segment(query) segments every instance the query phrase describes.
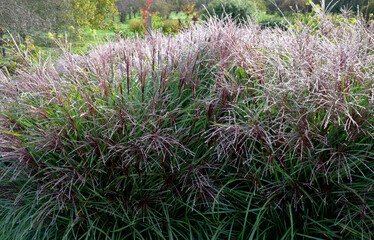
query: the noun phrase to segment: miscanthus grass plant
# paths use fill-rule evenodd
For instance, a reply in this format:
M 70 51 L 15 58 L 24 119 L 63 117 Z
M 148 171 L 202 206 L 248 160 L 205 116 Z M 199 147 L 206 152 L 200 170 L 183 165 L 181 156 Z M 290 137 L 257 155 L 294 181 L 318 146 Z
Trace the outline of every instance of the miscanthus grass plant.
M 156 33 L 144 38 L 123 39 L 100 46 L 85 55 L 78 56 L 66 52 L 62 60 L 54 64 L 48 62 L 32 63 L 11 77 L 1 72 L 0 189 L 0 239 L 317 239 L 373 239 L 374 219 L 374 81 L 373 27 L 363 22 L 317 14 L 310 22 L 297 22 L 288 28 L 262 29 L 256 23 L 238 26 L 231 21 L 213 19 L 173 36 Z

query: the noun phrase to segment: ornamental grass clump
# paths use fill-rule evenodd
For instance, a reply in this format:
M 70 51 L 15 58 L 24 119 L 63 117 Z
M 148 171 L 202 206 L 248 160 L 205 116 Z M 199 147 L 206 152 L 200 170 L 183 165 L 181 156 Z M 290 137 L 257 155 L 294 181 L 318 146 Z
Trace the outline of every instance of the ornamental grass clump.
M 0 190 L 0 239 L 336 239 L 372 239 L 374 226 L 374 132 L 373 31 L 360 21 L 352 22 L 342 18 L 338 22 L 323 15 L 314 20 L 320 23 L 296 23 L 285 30 L 277 28 L 261 30 L 260 25 L 250 24 L 239 26 L 229 19 L 221 20 L 213 19 L 172 36 L 155 33 L 145 38 L 130 38 L 100 46 L 85 55 L 77 56 L 66 52 L 57 67 L 50 63 L 32 64 L 11 77 L 1 73 Z

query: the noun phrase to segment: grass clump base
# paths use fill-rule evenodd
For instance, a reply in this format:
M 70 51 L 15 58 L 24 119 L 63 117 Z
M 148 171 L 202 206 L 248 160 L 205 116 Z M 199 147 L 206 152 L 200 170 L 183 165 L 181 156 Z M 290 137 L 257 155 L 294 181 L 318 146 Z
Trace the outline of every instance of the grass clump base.
M 240 26 L 229 20 L 211 19 L 205 23 L 172 36 L 155 33 L 144 38 L 126 39 L 100 46 L 83 57 L 67 53 L 58 68 L 49 63 L 32 64 L 11 77 L 1 73 L 0 190 L 0 239 L 337 239 L 370 239 L 374 237 L 373 187 L 374 106 L 372 29 L 358 20 L 353 23 L 342 18 L 338 24 L 319 15 L 319 25 L 296 24 L 285 31 L 278 28 L 261 30 L 259 25 L 249 24 Z

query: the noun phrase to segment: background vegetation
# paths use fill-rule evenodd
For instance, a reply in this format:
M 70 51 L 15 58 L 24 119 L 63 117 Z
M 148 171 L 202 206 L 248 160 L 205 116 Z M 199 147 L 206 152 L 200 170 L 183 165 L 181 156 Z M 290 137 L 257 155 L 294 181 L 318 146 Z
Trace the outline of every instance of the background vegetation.
M 212 16 L 216 16 L 223 19 L 226 15 L 229 15 L 239 23 L 244 22 L 248 20 L 255 15 L 257 10 L 255 2 L 250 1 L 232 0 L 234 1 L 215 0 L 209 4 L 203 9 L 201 14 L 203 20 L 207 20 Z
M 34 1 L 18 0 L 12 1 L 0 0 L 0 17 L 1 27 L 4 31 L 3 39 L 13 42 L 9 35 L 9 32 L 18 44 L 29 45 L 30 39 L 37 50 L 41 50 L 46 54 L 59 52 L 57 47 L 68 40 L 74 52 L 87 51 L 90 45 L 110 39 L 114 40 L 118 36 L 132 36 L 141 29 L 139 20 L 142 18 L 141 9 L 146 7 L 147 0 L 136 1 L 132 0 L 104 0 L 76 1 L 66 0 L 57 2 L 48 0 L 49 1 L 32 0 Z M 224 1 L 225 11 L 235 16 L 239 14 L 239 18 L 244 19 L 250 16 L 264 26 L 273 27 L 277 25 L 286 25 L 288 20 L 292 23 L 295 13 L 306 13 L 311 11 L 311 6 L 308 1 L 302 0 L 275 1 L 253 0 L 235 0 L 231 1 Z M 155 0 L 150 2 L 149 12 L 157 12 L 154 27 L 158 28 L 167 33 L 176 32 L 180 27 L 179 18 L 185 26 L 186 14 L 181 10 L 190 3 L 184 0 Z M 339 13 L 340 9 L 350 10 L 354 15 L 359 9 L 369 18 L 371 12 L 367 0 L 358 1 L 326 1 L 325 6 L 330 12 Z M 216 12 L 223 12 L 222 1 L 216 0 L 196 0 L 191 2 L 196 10 L 195 15 L 205 18 L 206 10 L 212 11 L 214 6 Z M 6 46 L 7 52 L 12 53 L 14 43 Z M 10 60 L 2 58 L 0 62 L 5 63 Z M 131 20 L 135 21 L 130 25 Z M 56 41 L 61 42 L 56 45 Z
M 373 28 L 371 22 L 351 13 L 329 14 L 325 6 L 309 2 L 310 12 L 289 14 L 284 25 L 267 27 L 253 21 L 238 23 L 226 16 L 209 18 L 205 21 L 195 22 L 197 4 L 185 3 L 179 14 L 172 12 L 168 18 L 156 14 L 155 19 L 162 23 L 183 16 L 174 32 L 131 33 L 116 33 L 118 22 L 113 21 L 113 39 L 78 54 L 66 50 L 56 59 L 39 56 L 37 44 L 27 37 L 13 46 L 17 51 L 14 55 L 17 65 L 11 74 L 7 69 L 0 71 L 0 239 L 26 239 L 373 239 L 374 219 L 374 135 Z M 102 33 L 108 30 L 69 27 L 67 31 Z M 267 16 L 266 9 L 257 4 L 255 10 Z M 152 12 L 152 2 L 142 6 L 144 10 Z M 59 38 L 58 33 L 51 32 L 50 38 Z M 111 18 L 105 28 L 110 29 Z

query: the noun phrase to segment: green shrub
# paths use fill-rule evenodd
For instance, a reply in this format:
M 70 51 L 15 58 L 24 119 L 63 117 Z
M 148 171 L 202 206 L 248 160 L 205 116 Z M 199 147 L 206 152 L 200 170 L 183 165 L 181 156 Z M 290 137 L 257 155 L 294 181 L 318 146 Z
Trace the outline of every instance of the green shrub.
M 333 13 L 340 13 L 342 9 L 349 10 L 354 12 L 357 13 L 357 10 L 360 10 L 369 3 L 369 0 L 342 0 L 338 1 L 334 0 L 325 0 L 325 5 L 328 6 L 328 10 Z M 316 1 L 315 1 L 316 3 L 318 2 Z
M 282 27 L 280 28 L 284 27 L 285 23 L 285 22 L 284 18 L 278 15 L 271 15 L 264 13 L 266 12 L 260 12 L 262 13 L 257 14 L 256 18 L 258 23 L 259 23 L 262 28 L 266 28 L 271 27 L 269 28 Z
M 0 69 L 6 72 L 8 72 L 12 74 L 18 69 L 20 63 L 20 59 L 16 56 L 9 52 L 6 52 L 6 57 L 0 56 Z M 1 48 L 0 50 L 2 50 Z
M 273 0 L 271 1 L 266 1 L 265 5 L 266 5 L 268 12 L 272 14 L 278 14 L 281 12 L 285 14 L 288 14 L 301 11 L 302 12 L 307 12 L 311 10 L 311 9 L 310 5 L 306 5 L 307 1 L 303 0 Z M 313 2 L 319 3 L 319 1 L 315 1 Z
M 34 45 L 34 40 L 30 38 L 26 38 L 22 43 L 17 43 L 8 39 L 4 41 L 4 45 L 0 46 L 0 50 L 2 51 L 2 48 L 5 48 L 6 55 L 7 56 L 3 57 L 1 52 L 0 62 L 1 68 L 12 74 L 18 69 L 22 68 L 24 66 L 28 66 L 32 60 L 36 60 L 41 54 L 41 49 Z
M 247 21 L 248 17 L 252 16 L 256 11 L 256 5 L 253 1 L 237 0 L 228 0 L 230 1 L 222 0 L 216 0 L 210 3 L 209 3 L 207 7 L 202 10 L 201 15 L 201 19 L 206 20 L 211 16 L 216 16 L 220 18 L 224 18 L 229 15 L 238 22 L 243 22 Z
M 168 33 L 176 33 L 179 27 L 179 23 L 178 20 L 170 19 L 168 19 L 163 22 L 163 29 L 162 27 L 163 32 L 167 34 Z
M 362 12 L 363 16 L 367 19 L 372 19 L 374 14 L 374 1 L 370 1 L 366 6 L 362 8 Z
M 158 15 L 160 14 L 155 14 L 154 16 L 153 14 L 152 21 L 152 29 L 155 30 L 162 30 L 163 28 L 164 23 L 163 19 Z
M 147 29 L 145 29 L 145 24 L 143 20 L 131 20 L 129 23 L 129 28 L 132 32 L 137 33 L 145 33 L 143 32 Z

